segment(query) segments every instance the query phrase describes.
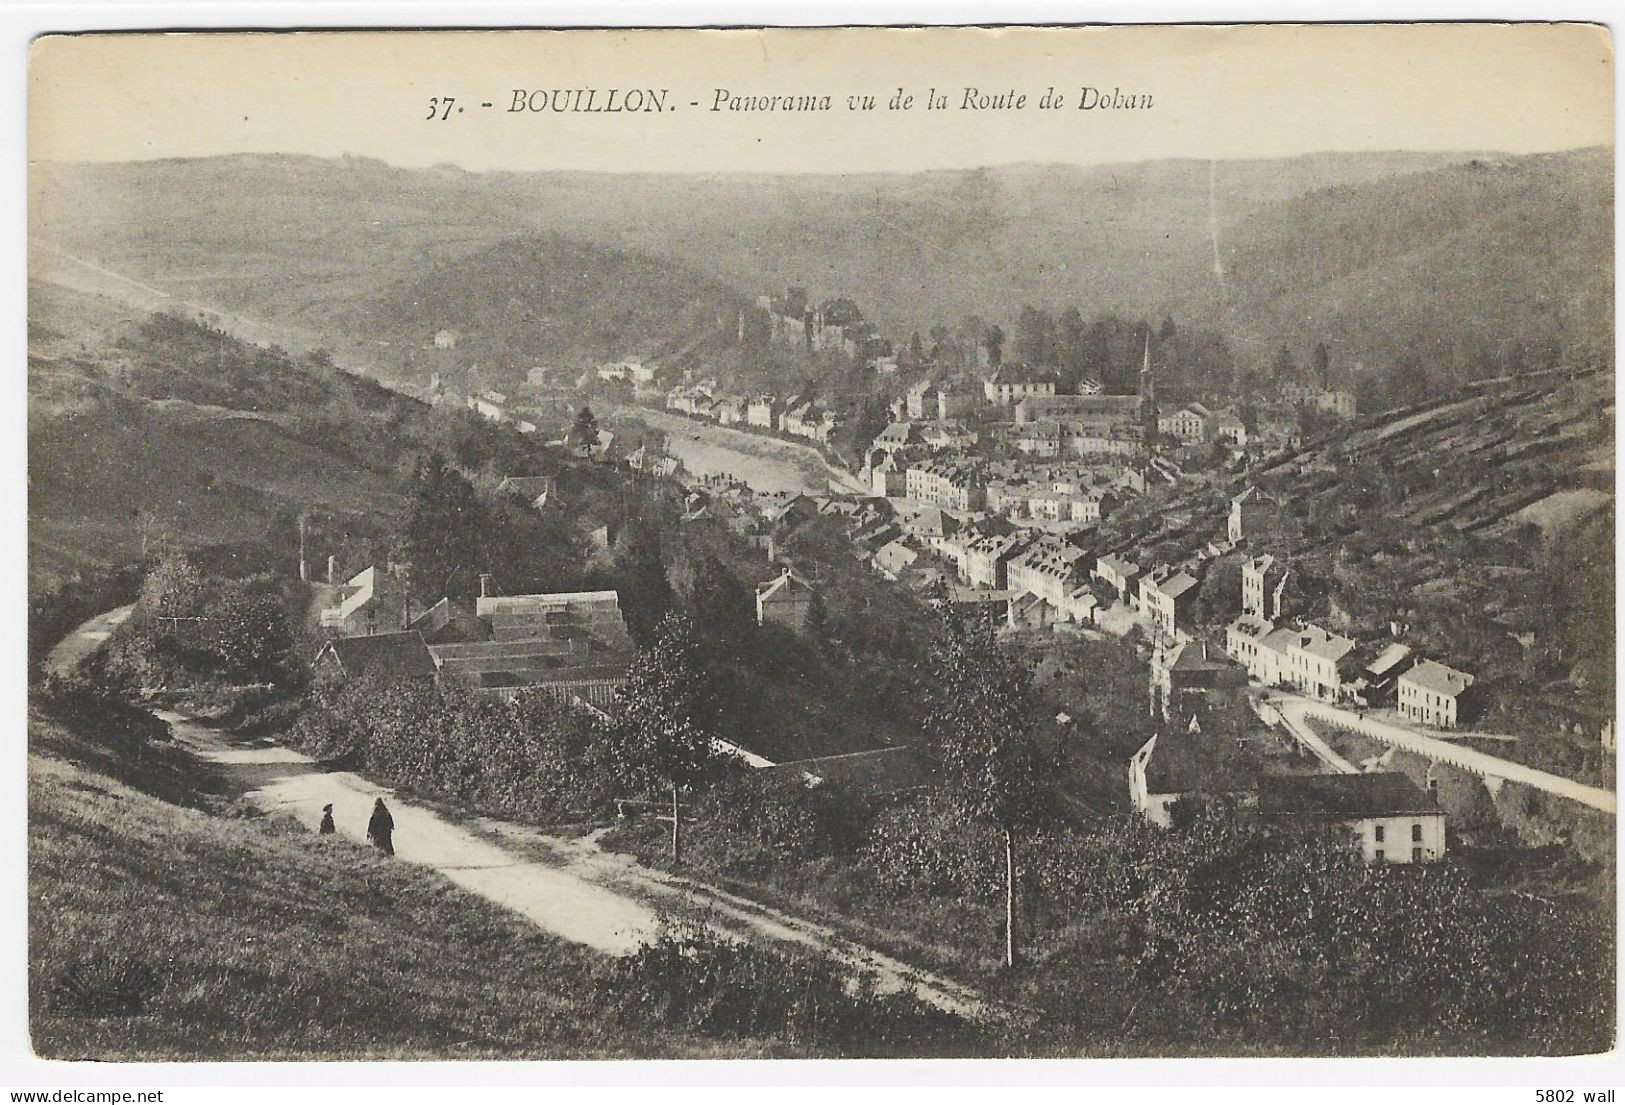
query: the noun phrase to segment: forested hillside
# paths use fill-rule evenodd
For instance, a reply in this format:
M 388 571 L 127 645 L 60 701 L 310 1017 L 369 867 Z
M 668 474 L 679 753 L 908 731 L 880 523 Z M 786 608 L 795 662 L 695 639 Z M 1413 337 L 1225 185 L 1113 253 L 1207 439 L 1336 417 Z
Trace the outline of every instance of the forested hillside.
M 568 364 L 642 351 L 706 350 L 712 317 L 730 302 L 798 282 L 818 298 L 847 295 L 896 340 L 974 319 L 1011 324 L 1023 306 L 1197 324 L 1223 334 L 1242 362 L 1261 367 L 1285 344 L 1301 362 L 1323 341 L 1339 365 L 1361 364 L 1379 384 L 1366 392 L 1385 402 L 1388 379 L 1486 374 L 1490 366 L 1537 364 L 1557 353 L 1593 360 L 1611 343 L 1611 260 L 1611 152 L 1592 150 L 1526 157 L 1463 154 L 1322 154 L 1275 161 L 1172 161 L 1087 167 L 1022 165 L 966 171 L 844 177 L 680 176 L 403 170 L 366 160 L 254 155 L 113 165 L 43 165 L 33 174 L 32 239 L 178 295 L 303 327 L 346 327 L 341 339 L 367 343 L 382 373 L 398 372 L 438 327 L 477 317 L 488 367 L 515 373 L 531 358 L 558 357 Z M 585 301 L 565 304 L 556 298 L 576 281 Z
M 699 274 L 668 261 L 621 252 L 553 235 L 532 234 L 488 246 L 466 257 L 428 264 L 385 286 L 358 288 L 310 306 L 300 320 L 319 329 L 367 334 L 398 346 L 421 344 L 424 335 L 446 330 L 457 334 L 456 363 L 488 370 L 489 378 L 498 385 L 516 381 L 525 365 L 559 366 L 577 371 L 628 355 L 697 363 L 697 354 L 717 355 L 732 342 L 741 298 Z M 426 352 L 408 362 L 433 366 L 433 356 Z
M 1245 219 L 1227 235 L 1224 253 L 1232 341 L 1269 351 L 1271 342 L 1325 341 L 1338 361 L 1357 361 L 1388 378 L 1386 401 L 1399 405 L 1427 394 L 1429 380 L 1448 383 L 1543 367 L 1562 354 L 1575 363 L 1605 364 L 1612 339 L 1612 151 L 1588 150 L 1559 155 L 1472 161 L 1425 173 L 1321 189 Z

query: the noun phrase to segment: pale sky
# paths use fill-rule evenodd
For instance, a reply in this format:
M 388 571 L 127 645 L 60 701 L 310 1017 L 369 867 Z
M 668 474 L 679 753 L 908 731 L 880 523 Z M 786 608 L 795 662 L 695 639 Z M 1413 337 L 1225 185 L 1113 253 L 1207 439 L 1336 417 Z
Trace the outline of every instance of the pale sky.
M 619 171 L 898 172 L 1021 162 L 1103 163 L 1158 158 L 1261 158 L 1325 150 L 1490 150 L 1528 152 L 1612 144 L 1612 49 L 1607 30 L 1586 25 L 1457 25 L 709 31 L 519 31 L 82 36 L 40 39 L 31 53 L 29 150 L 32 160 L 115 160 L 197 156 L 244 151 L 366 155 L 408 167 L 450 162 L 469 169 L 571 169 Z M 667 90 L 662 113 L 511 112 L 514 93 L 591 88 L 604 104 L 611 89 Z M 833 109 L 822 113 L 713 112 L 718 89 L 737 95 L 830 95 Z M 1149 110 L 1078 110 L 1084 86 L 1152 97 Z M 1022 110 L 962 111 L 965 88 L 1028 96 Z M 456 97 L 449 119 L 428 121 L 431 97 Z M 948 98 L 949 110 L 926 110 L 925 95 L 932 86 Z M 886 110 L 898 88 L 915 99 L 910 111 Z M 849 111 L 848 95 L 873 95 L 873 111 Z M 1065 99 L 1059 110 L 1036 106 L 1051 87 Z

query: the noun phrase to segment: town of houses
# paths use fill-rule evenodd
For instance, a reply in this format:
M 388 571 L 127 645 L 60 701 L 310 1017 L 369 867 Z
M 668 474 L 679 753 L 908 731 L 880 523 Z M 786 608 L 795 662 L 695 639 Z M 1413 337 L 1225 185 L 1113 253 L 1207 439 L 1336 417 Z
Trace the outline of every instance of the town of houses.
M 1213 794 L 1223 771 L 1167 767 L 1171 748 L 1199 741 L 1200 719 L 1253 700 L 1247 690 L 1280 689 L 1316 701 L 1390 713 L 1406 725 L 1449 730 L 1472 716 L 1474 676 L 1417 653 L 1399 638 L 1358 641 L 1292 615 L 1293 568 L 1283 552 L 1295 524 L 1281 502 L 1251 486 L 1230 497 L 1224 524 L 1197 553 L 1176 563 L 1148 563 L 1144 549 L 1102 545 L 1099 525 L 1122 505 L 1190 478 L 1195 458 L 1217 456 L 1228 471 L 1301 445 L 1298 410 L 1351 419 L 1355 406 L 1348 392 L 1297 383 L 1283 384 L 1275 401 L 1245 420 L 1230 406 L 1192 401 L 1162 411 L 1148 336 L 1135 393 L 1106 394 L 1097 380 L 1083 379 L 1072 394 L 1061 393 L 1053 377 L 1024 365 L 981 363 L 979 381 L 933 374 L 896 389 L 888 422 L 863 449 L 855 475 L 869 494 L 763 494 L 734 479 L 695 476 L 650 445 L 616 457 L 607 431 L 595 441 L 598 459 L 680 481 L 686 490 L 689 519 L 718 518 L 765 554 L 757 595 L 758 619 L 800 628 L 814 589 L 783 555 L 785 537 L 819 515 L 840 518 L 853 554 L 886 579 L 918 591 L 931 602 L 984 612 L 1012 632 L 1141 634 L 1148 657 L 1151 708 L 1170 725 L 1136 752 L 1126 768 L 1132 803 L 1149 820 L 1167 826 L 1172 805 L 1183 793 Z M 351 665 L 346 649 L 399 649 L 391 665 L 466 680 L 498 694 L 515 684 L 543 686 L 593 703 L 617 684 L 629 655 L 610 591 L 602 595 L 482 597 L 469 632 L 423 614 L 385 645 L 335 644 L 331 662 Z M 1444 815 L 1433 798 L 1402 774 L 1380 772 L 1278 776 L 1266 772 L 1232 782 L 1226 793 L 1273 817 L 1329 821 L 1351 827 L 1367 861 L 1421 862 L 1444 855 Z M 632 358 L 604 364 L 576 382 L 630 387 L 634 401 L 738 430 L 801 439 L 824 450 L 851 414 L 810 395 L 735 394 L 687 369 L 680 384 L 662 388 L 657 368 Z M 899 359 L 849 299 L 812 306 L 803 288 L 757 300 L 772 342 L 864 363 L 879 380 L 899 376 Z M 1198 601 L 1212 560 L 1242 553 L 1240 614 L 1224 625 L 1200 625 Z M 467 402 L 481 416 L 531 429 L 494 392 L 480 392 Z

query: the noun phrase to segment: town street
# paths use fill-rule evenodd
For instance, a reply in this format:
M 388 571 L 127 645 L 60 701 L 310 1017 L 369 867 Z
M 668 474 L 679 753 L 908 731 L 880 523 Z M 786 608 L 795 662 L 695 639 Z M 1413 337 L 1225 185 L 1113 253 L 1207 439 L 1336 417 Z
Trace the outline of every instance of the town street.
M 1255 701 L 1255 711 L 1266 724 L 1275 725 L 1277 720 L 1317 757 L 1335 771 L 1342 774 L 1358 774 L 1359 770 L 1329 746 L 1305 721 L 1307 700 L 1276 698 Z
M 1271 700 L 1282 713 L 1318 719 L 1341 726 L 1409 752 L 1479 774 L 1526 785 L 1610 814 L 1616 813 L 1616 795 L 1612 791 L 1585 784 L 1430 736 L 1411 728 L 1297 695 L 1275 694 Z

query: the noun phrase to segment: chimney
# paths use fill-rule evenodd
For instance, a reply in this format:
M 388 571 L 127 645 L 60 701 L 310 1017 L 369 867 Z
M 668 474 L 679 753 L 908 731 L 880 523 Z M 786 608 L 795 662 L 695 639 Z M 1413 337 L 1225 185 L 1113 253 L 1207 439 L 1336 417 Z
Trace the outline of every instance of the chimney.
M 480 597 L 491 597 L 493 577 L 492 573 L 481 573 L 479 578 L 480 582 Z
M 334 583 L 334 579 L 336 572 L 336 556 L 330 554 L 327 564 L 327 582 L 330 586 Z

